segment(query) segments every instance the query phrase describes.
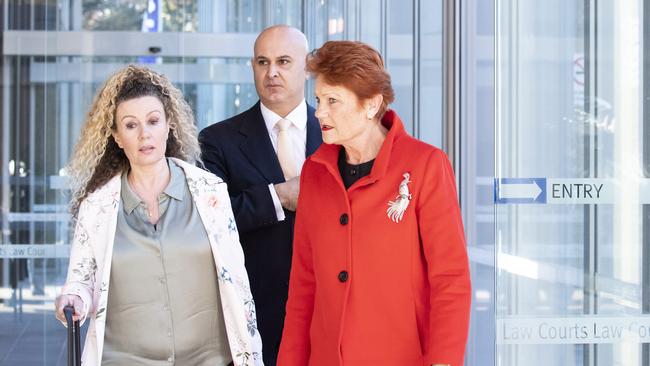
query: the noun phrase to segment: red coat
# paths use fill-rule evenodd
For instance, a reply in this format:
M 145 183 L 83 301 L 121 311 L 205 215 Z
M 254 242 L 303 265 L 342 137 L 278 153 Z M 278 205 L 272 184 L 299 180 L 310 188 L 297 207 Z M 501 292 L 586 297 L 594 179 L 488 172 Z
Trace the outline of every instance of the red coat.
M 445 364 L 462 366 L 468 328 L 471 293 L 467 255 L 453 172 L 446 156 L 442 151 L 407 135 L 399 118 L 393 111 L 388 111 L 382 121 L 389 131 L 369 175 L 359 180 L 346 191 L 342 182 L 337 164 L 340 145 L 322 145 L 303 167 L 295 230 L 293 258 L 286 318 L 278 362 L 278 366 L 389 366 Z M 395 201 L 404 172 L 410 174 L 409 192 L 412 197 L 400 223 L 392 222 L 387 215 L 388 201 Z

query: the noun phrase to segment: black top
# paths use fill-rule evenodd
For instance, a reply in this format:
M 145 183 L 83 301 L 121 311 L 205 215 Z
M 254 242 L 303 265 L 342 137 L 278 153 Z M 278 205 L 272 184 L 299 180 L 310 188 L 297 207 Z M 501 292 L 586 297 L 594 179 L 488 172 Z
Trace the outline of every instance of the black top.
M 339 171 L 341 175 L 345 188 L 347 189 L 351 186 L 357 181 L 363 177 L 369 175 L 372 169 L 375 159 L 357 165 L 349 164 L 346 160 L 345 149 L 341 147 L 339 154 L 338 163 Z

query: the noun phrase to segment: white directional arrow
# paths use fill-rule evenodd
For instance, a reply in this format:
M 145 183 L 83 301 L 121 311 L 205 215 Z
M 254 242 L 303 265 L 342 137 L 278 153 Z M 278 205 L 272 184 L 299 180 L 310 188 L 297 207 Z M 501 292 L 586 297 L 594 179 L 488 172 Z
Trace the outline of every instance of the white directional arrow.
M 536 178 L 495 178 L 495 203 L 502 204 L 565 204 L 569 205 L 590 204 L 616 204 L 621 200 L 621 196 L 625 193 L 627 201 L 643 204 L 650 204 L 650 178 L 558 178 L 538 177 Z
M 537 183 L 534 181 L 530 183 L 501 183 L 499 187 L 499 199 L 531 199 L 535 200 L 541 194 L 542 190 Z

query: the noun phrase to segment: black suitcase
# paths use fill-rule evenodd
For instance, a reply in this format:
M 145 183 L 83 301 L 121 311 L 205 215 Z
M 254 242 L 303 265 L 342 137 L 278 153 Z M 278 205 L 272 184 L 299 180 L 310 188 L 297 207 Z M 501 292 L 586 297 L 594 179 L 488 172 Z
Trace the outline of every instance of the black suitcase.
M 68 342 L 68 366 L 81 366 L 81 358 L 80 335 L 80 326 L 79 321 L 73 321 L 74 308 L 71 306 L 67 306 L 64 308 L 64 312 L 66 319 L 67 324 Z

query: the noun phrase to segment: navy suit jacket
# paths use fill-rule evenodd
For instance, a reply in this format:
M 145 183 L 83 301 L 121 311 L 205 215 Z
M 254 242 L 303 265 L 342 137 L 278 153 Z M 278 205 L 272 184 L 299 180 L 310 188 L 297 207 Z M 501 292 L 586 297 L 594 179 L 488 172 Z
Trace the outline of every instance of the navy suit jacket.
M 258 326 L 262 338 L 264 362 L 267 366 L 275 366 L 281 337 L 288 291 L 295 213 L 284 209 L 285 221 L 278 221 L 275 209 L 268 185 L 285 182 L 283 174 L 264 121 L 259 102 L 250 109 L 224 121 L 212 125 L 202 130 L 199 136 L 202 152 L 202 159 L 207 169 L 221 178 L 227 183 L 245 257 L 253 297 L 256 303 Z M 307 104 L 307 123 L 306 156 L 310 155 L 323 143 L 319 124 L 314 115 L 314 109 Z

